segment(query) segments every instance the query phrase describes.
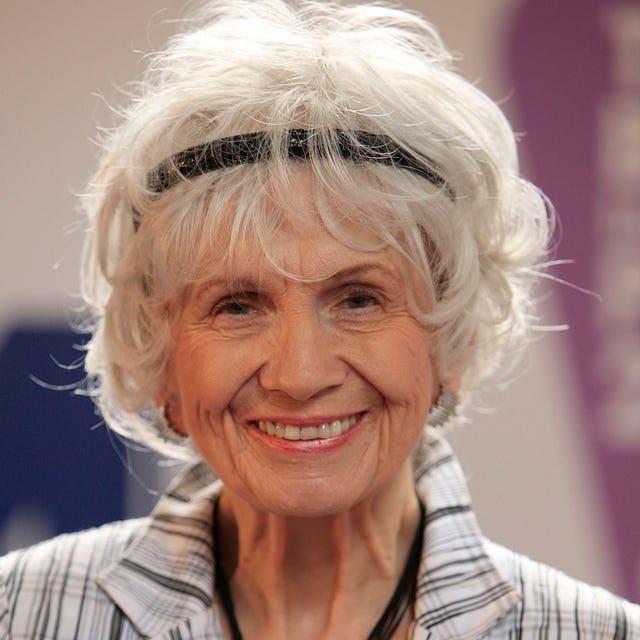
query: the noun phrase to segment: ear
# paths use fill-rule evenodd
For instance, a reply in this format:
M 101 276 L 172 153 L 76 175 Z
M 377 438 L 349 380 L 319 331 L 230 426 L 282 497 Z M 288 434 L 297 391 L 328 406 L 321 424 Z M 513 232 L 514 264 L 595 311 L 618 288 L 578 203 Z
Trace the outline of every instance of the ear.
M 462 380 L 462 376 L 460 375 L 441 381 L 443 385 L 448 387 L 457 393 L 460 392 Z
M 163 388 L 154 396 L 154 405 L 158 407 L 165 406 L 165 415 L 172 429 L 178 433 L 185 435 L 189 435 L 189 431 L 186 427 L 183 415 L 181 399 L 178 386 L 175 377 L 172 373 L 170 364 L 168 364 L 164 379 Z
M 449 388 L 457 394 L 459 394 L 461 387 L 461 376 L 456 376 L 444 379 L 442 379 L 436 376 L 434 379 L 431 400 L 432 405 L 435 405 L 439 399 L 443 388 Z

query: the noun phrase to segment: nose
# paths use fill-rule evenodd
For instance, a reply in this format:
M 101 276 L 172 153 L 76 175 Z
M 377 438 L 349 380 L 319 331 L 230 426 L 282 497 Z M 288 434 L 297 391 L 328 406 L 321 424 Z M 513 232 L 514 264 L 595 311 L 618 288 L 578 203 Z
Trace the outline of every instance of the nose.
M 268 391 L 281 393 L 288 397 L 297 401 L 309 400 L 341 385 L 347 376 L 348 366 L 339 355 L 339 345 L 337 340 L 313 313 L 306 316 L 297 315 L 282 320 L 274 331 L 264 363 L 259 372 L 259 381 L 262 387 Z

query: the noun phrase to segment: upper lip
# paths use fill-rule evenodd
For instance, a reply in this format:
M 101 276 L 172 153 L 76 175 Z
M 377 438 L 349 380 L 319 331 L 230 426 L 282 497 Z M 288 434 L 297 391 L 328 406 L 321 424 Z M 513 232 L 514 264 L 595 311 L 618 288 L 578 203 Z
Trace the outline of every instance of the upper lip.
M 315 426 L 326 423 L 330 423 L 337 420 L 343 420 L 355 415 L 358 416 L 364 412 L 351 412 L 335 414 L 327 414 L 315 416 L 302 416 L 298 417 L 294 416 L 264 416 L 252 418 L 248 421 L 252 423 L 263 422 L 269 422 L 301 427 L 311 426 Z

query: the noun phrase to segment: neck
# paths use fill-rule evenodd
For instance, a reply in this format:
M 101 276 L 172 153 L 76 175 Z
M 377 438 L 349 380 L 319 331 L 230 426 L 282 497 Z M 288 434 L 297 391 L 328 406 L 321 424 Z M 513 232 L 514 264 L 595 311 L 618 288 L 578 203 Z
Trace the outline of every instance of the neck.
M 300 518 L 270 514 L 258 510 L 225 487 L 220 498 L 216 537 L 240 627 L 245 637 L 310 639 L 332 637 L 366 638 L 385 608 L 405 567 L 420 517 L 419 505 L 415 494 L 410 465 L 406 464 L 396 476 L 379 491 L 344 512 L 313 518 Z

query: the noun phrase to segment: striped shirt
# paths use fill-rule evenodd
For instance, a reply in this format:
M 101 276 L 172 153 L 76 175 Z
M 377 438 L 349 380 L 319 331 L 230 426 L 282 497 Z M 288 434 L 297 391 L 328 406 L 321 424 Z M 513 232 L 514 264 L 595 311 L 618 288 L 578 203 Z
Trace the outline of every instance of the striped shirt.
M 168 489 L 149 518 L 115 523 L 77 534 L 64 535 L 25 550 L 12 552 L 0 560 L 0 639 L 23 640 L 129 640 L 145 638 L 160 640 L 223 640 L 220 613 L 214 600 L 213 545 L 213 505 L 222 487 L 203 462 L 186 470 Z M 417 494 L 426 506 L 427 514 L 411 636 L 413 640 L 581 639 L 640 640 L 640 608 L 603 590 L 586 585 L 486 540 L 478 528 L 461 468 L 445 440 L 434 439 L 427 462 L 417 480 Z

